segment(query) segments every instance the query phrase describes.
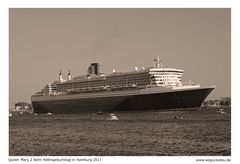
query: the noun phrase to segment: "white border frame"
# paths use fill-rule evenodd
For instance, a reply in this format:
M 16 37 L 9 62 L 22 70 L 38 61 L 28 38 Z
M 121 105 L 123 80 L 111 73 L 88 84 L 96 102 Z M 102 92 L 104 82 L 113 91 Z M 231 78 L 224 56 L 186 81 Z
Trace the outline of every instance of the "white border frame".
M 231 8 L 232 12 L 231 35 L 231 81 L 232 95 L 232 117 L 231 158 L 231 163 L 239 163 L 238 153 L 239 155 L 239 142 L 240 138 L 238 129 L 239 121 L 238 96 L 240 83 L 238 69 L 239 71 L 240 37 L 240 9 L 237 1 L 231 0 L 157 0 L 115 0 L 8 0 L 10 1 L 4 0 L 8 2 L 0 1 L 0 78 L 1 83 L 0 88 L 1 97 L 0 102 L 1 106 L 0 110 L 1 129 L 2 131 L 0 140 L 1 144 L 0 154 L 2 163 L 7 163 L 9 158 L 8 153 L 8 122 L 9 82 L 9 12 L 9 8 Z M 199 157 L 195 156 L 187 157 L 182 156 L 180 157 L 102 157 L 106 163 L 124 163 L 122 162 L 153 163 L 165 162 L 177 163 L 181 162 L 185 164 L 190 163 L 197 163 L 196 158 L 201 158 L 205 159 L 210 158 L 214 159 L 218 157 Z

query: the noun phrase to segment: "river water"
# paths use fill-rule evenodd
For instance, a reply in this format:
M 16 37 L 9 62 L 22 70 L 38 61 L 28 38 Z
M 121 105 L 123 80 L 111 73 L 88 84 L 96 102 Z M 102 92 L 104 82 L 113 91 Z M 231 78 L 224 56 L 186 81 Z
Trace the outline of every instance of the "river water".
M 120 120 L 110 120 L 110 113 L 106 113 L 100 114 L 94 113 L 70 115 L 56 114 L 50 115 L 14 114 L 9 119 L 9 155 L 12 156 L 100 156 L 190 156 L 231 156 L 231 109 L 225 109 L 225 113 L 219 113 L 217 108 L 206 108 L 204 109 L 187 110 L 157 111 L 143 111 L 139 112 L 135 111 L 127 112 L 113 112 Z

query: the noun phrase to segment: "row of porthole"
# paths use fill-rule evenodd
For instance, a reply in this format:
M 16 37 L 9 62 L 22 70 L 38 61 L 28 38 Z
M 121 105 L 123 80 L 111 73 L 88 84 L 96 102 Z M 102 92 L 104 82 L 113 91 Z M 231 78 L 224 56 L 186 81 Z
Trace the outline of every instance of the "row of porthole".
M 106 85 L 110 85 L 114 83 L 118 83 L 122 84 L 129 83 L 138 83 L 145 82 L 149 82 L 149 79 L 145 78 L 146 79 L 137 79 L 139 80 L 135 79 L 137 80 L 133 79 L 135 80 L 130 79 L 132 80 L 127 79 L 129 80 L 118 82 L 120 81 L 105 82 L 101 83 L 97 83 L 93 82 L 95 83 L 90 83 L 90 82 L 83 84 L 85 83 L 81 84 L 82 83 L 78 84 L 74 84 L 70 85 L 72 84 L 65 85 L 61 85 L 57 87 L 60 88 L 69 88 L 69 86 L 74 87 L 88 87 L 92 85 L 102 86 Z
M 96 87 L 96 85 L 90 86 L 92 85 L 78 85 L 72 86 L 68 85 L 70 86 L 62 86 L 58 88 L 61 90 L 62 90 L 74 88 L 79 88 L 92 87 Z M 110 85 L 108 86 L 117 85 L 122 85 L 126 84 L 127 83 L 124 83 L 122 83 L 120 84 L 116 82 L 117 83 L 110 83 L 102 85 L 97 85 L 99 86 L 103 86 Z M 138 81 L 137 84 L 147 84 L 150 82 L 147 80 L 143 81 Z M 128 81 L 127 85 L 128 83 L 128 85 L 131 84 L 135 84 L 133 83 L 129 83 Z

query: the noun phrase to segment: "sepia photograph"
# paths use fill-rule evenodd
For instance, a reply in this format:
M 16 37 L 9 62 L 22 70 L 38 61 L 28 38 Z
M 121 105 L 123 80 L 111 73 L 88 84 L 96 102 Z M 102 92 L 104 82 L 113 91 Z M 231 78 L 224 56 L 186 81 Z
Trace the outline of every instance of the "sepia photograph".
M 159 157 L 168 156 L 224 156 L 231 157 L 232 152 L 231 139 L 231 17 L 231 8 L 9 8 L 9 152 L 9 156 L 155 156 Z

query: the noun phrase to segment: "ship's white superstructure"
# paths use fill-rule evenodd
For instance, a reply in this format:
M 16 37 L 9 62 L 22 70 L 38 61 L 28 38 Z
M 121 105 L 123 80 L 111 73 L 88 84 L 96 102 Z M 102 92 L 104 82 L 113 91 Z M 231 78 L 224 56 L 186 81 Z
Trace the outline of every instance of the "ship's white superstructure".
M 72 78 L 70 74 L 70 69 L 67 76 L 67 80 L 63 80 L 62 73 L 60 70 L 59 76 L 59 80 L 45 86 L 45 87 L 42 91 L 35 94 L 35 96 L 52 95 L 72 94 L 77 93 L 96 92 L 114 90 L 118 90 L 138 88 L 141 89 L 145 88 L 160 87 L 164 87 L 176 89 L 181 89 L 191 87 L 201 87 L 198 85 L 193 84 L 189 85 L 183 85 L 182 80 L 183 72 L 184 71 L 180 69 L 163 67 L 162 62 L 158 58 L 154 60 L 156 63 L 156 67 L 150 67 L 142 69 L 136 69 L 130 72 L 123 72 L 125 73 L 115 71 L 111 74 L 105 75 L 100 73 L 99 68 L 99 63 L 92 63 L 88 70 L 88 74 L 79 76 Z

